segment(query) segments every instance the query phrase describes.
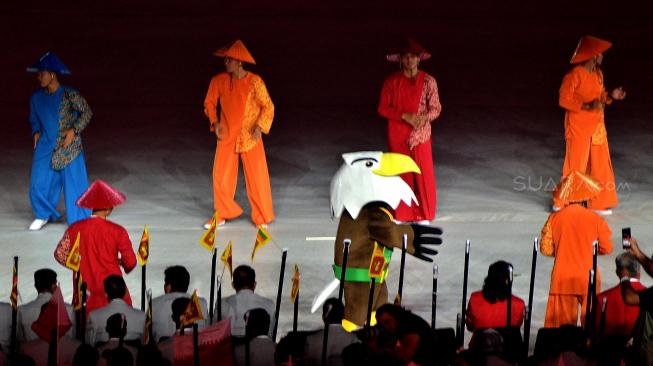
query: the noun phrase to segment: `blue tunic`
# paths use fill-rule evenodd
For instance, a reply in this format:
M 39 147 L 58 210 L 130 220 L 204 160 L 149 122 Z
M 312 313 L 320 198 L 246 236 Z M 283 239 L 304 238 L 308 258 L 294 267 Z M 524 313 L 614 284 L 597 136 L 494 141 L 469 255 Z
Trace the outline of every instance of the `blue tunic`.
M 30 112 L 29 121 L 31 125 L 32 134 L 41 133 L 34 151 L 31 174 L 29 195 L 34 214 L 37 219 L 53 221 L 59 220 L 61 216 L 57 210 L 57 206 L 63 190 L 66 209 L 67 224 L 70 224 L 90 216 L 90 210 L 78 207 L 75 202 L 88 187 L 88 179 L 79 134 L 88 123 L 92 114 L 85 100 L 75 90 L 60 86 L 54 93 L 50 94 L 44 89 L 37 90 L 30 99 Z M 71 146 L 76 149 L 74 158 L 61 169 L 55 170 L 52 165 L 53 152 L 60 147 L 63 140 L 64 132 L 69 128 L 74 128 L 76 133 L 75 140 Z M 66 124 L 69 119 L 71 124 Z

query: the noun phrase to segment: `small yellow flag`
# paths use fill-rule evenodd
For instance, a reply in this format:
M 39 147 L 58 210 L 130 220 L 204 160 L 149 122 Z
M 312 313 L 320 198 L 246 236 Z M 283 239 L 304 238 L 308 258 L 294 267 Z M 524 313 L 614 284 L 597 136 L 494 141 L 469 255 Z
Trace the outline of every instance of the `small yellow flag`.
M 146 223 L 141 239 L 139 246 L 137 255 L 139 260 L 140 265 L 143 266 L 147 264 L 149 256 L 149 238 L 148 227 Z
M 71 269 L 76 272 L 79 271 L 80 264 L 81 260 L 80 247 L 80 232 L 78 232 L 73 246 L 70 251 L 66 260 L 66 267 Z
M 290 295 L 291 302 L 294 304 L 299 294 L 300 284 L 300 276 L 299 269 L 297 264 L 295 264 L 294 267 L 294 272 L 292 280 L 293 283 Z
M 232 258 L 232 243 L 230 239 L 227 246 L 222 254 L 220 259 L 224 264 L 224 266 L 228 268 L 231 276 L 233 275 Z
M 383 247 L 379 245 L 375 241 L 375 246 L 373 254 L 371 259 L 368 273 L 370 278 L 375 278 L 379 281 L 383 279 L 384 272 L 386 267 L 386 264 Z
M 204 248 L 211 252 L 212 252 L 215 244 L 215 240 L 217 223 L 217 211 L 213 217 L 210 224 L 210 228 L 203 234 L 199 242 Z
M 271 239 L 271 237 L 263 227 L 259 227 L 258 230 L 253 250 L 251 256 L 252 263 L 254 261 L 255 255 L 258 249 L 267 244 Z
M 200 320 L 204 320 L 203 315 L 197 292 L 196 288 L 184 313 L 181 317 L 181 322 L 182 326 L 184 326 L 192 324 Z

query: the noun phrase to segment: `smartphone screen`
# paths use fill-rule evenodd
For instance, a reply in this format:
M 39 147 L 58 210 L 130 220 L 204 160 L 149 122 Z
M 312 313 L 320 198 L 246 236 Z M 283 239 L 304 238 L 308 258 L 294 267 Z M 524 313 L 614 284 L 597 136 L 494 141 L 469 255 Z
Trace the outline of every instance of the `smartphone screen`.
M 624 249 L 630 248 L 631 246 L 630 242 L 631 236 L 631 228 L 629 227 L 625 228 L 622 228 L 622 245 Z

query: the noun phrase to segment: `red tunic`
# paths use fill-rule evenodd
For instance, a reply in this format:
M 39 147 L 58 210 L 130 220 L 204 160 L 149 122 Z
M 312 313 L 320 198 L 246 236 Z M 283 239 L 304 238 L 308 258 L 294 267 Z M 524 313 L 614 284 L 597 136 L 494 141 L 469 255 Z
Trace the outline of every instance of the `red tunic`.
M 623 335 L 627 336 L 631 334 L 634 325 L 639 315 L 639 306 L 630 306 L 625 304 L 621 292 L 621 285 L 616 286 L 597 295 L 597 301 L 596 306 L 600 309 L 603 303 L 603 299 L 607 297 L 607 304 L 604 335 Z M 631 280 L 631 284 L 635 291 L 641 291 L 647 288 L 638 281 Z M 596 329 L 599 329 L 601 313 L 597 310 L 596 315 Z
M 478 291 L 471 294 L 466 315 L 466 325 L 468 330 L 473 331 L 477 329 L 488 328 L 499 328 L 506 327 L 507 301 L 498 301 L 493 304 L 487 301 L 483 296 L 482 291 Z M 523 323 L 524 317 L 525 304 L 523 300 L 518 297 L 513 295 L 511 309 L 511 326 L 518 327 Z
M 66 259 L 62 257 L 60 248 L 65 240 L 74 241 L 80 232 L 80 252 L 81 256 L 80 271 L 83 281 L 87 283 L 87 289 L 89 293 L 87 300 L 87 313 L 93 310 L 106 305 L 108 301 L 105 295 L 103 281 L 109 275 L 123 276 L 120 267 L 122 265 L 127 274 L 136 266 L 136 259 L 132 245 L 127 232 L 123 227 L 108 220 L 96 216 L 79 221 L 69 226 L 55 252 L 55 257 L 59 263 L 65 263 Z M 131 300 L 128 289 L 124 299 L 131 306 Z
M 395 211 L 395 218 L 400 221 L 412 221 L 431 220 L 435 218 L 436 200 L 436 186 L 431 147 L 431 128 L 430 123 L 439 116 L 441 109 L 436 81 L 432 76 L 420 71 L 414 79 L 408 78 L 400 71 L 389 76 L 384 83 L 378 109 L 379 114 L 388 119 L 388 143 L 389 151 L 408 155 L 416 162 L 422 174 L 409 173 L 400 175 L 414 192 L 419 205 L 408 206 L 402 201 Z M 400 117 L 404 113 L 414 113 L 426 119 L 427 123 L 420 127 L 415 128 Z

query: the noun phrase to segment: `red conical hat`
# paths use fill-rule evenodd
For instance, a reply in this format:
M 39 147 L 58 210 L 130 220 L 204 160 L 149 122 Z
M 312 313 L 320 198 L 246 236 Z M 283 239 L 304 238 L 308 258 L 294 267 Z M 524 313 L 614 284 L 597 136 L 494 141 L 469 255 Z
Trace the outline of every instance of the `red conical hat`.
M 220 57 L 227 57 L 252 64 L 256 64 L 254 59 L 245 46 L 241 40 L 237 40 L 229 46 L 225 46 L 221 48 L 214 52 L 214 55 Z
M 612 43 L 592 36 L 584 36 L 579 42 L 570 62 L 572 64 L 577 64 L 588 60 L 595 56 L 600 54 L 604 52 L 609 49 L 612 45 Z
M 391 62 L 399 62 L 402 54 L 411 53 L 419 55 L 421 61 L 431 58 L 431 54 L 422 46 L 413 39 L 406 39 L 390 53 L 386 55 L 387 60 Z
M 76 204 L 80 207 L 92 209 L 103 209 L 112 208 L 125 202 L 127 197 L 121 192 L 115 189 L 103 181 L 98 179 L 87 189 L 77 201 Z
M 597 195 L 602 189 L 602 185 L 593 178 L 578 171 L 573 171 L 571 174 L 561 180 L 554 193 L 554 198 L 566 202 L 580 202 L 589 200 Z

